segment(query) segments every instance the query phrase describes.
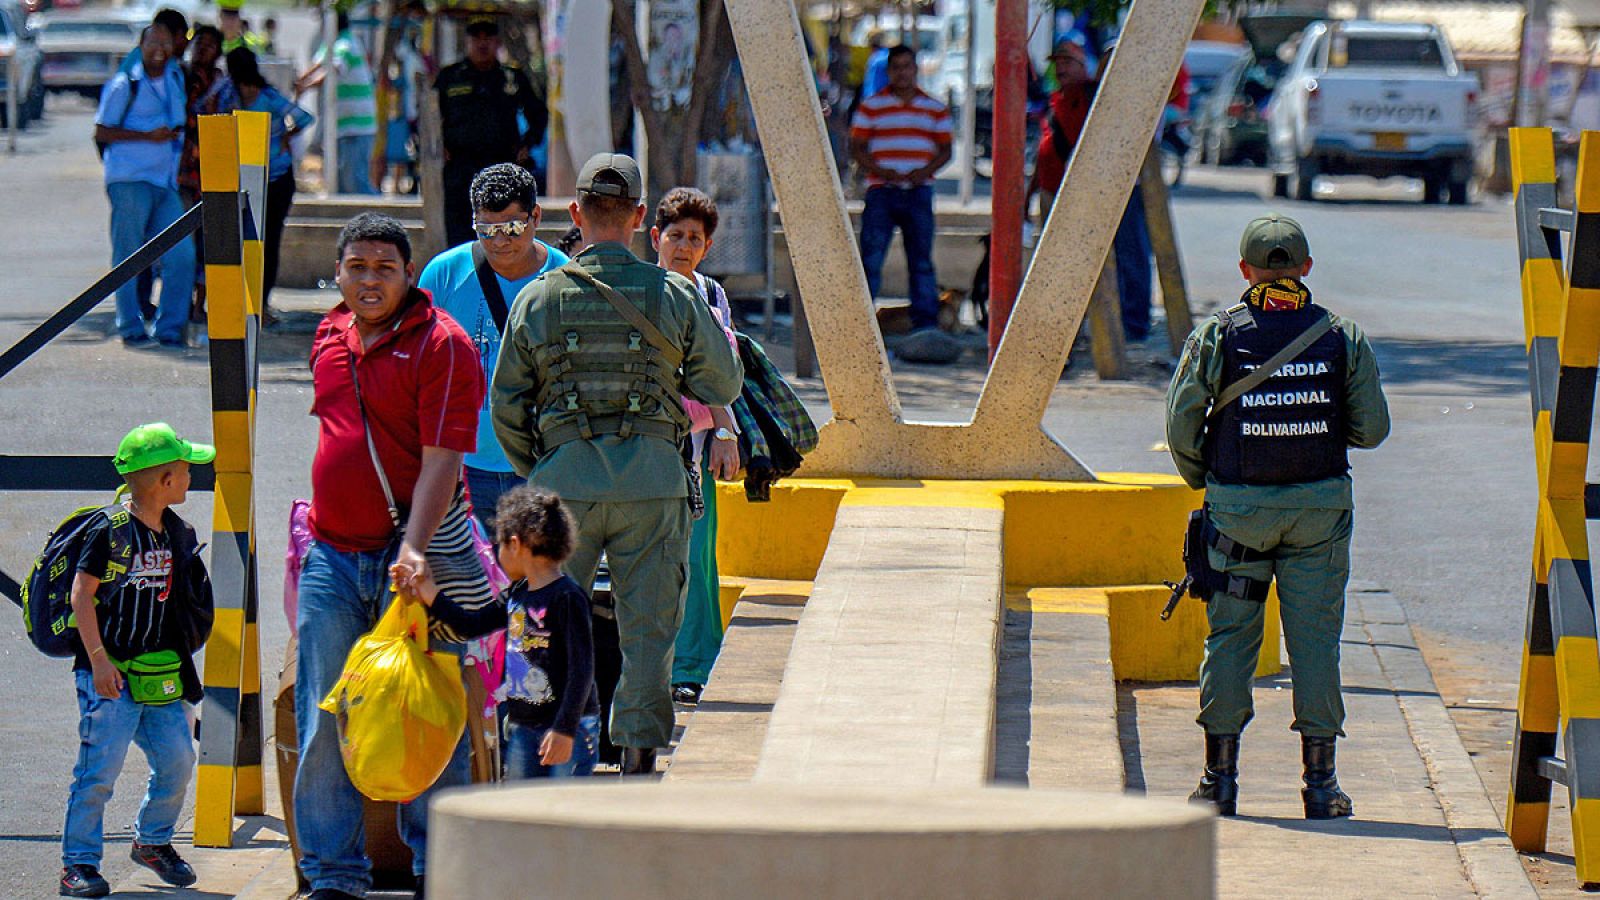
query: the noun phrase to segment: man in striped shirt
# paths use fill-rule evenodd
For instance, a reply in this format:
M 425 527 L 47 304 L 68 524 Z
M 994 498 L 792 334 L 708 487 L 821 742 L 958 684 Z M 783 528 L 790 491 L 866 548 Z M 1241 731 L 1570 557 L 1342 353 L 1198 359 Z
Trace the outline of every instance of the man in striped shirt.
M 871 293 L 875 299 L 880 291 L 882 266 L 895 229 L 900 228 L 907 259 L 913 328 L 917 330 L 938 327 L 938 288 L 931 254 L 935 229 L 932 180 L 936 172 L 951 159 L 952 144 L 951 116 L 946 106 L 917 88 L 917 67 L 914 49 L 901 44 L 888 51 L 888 87 L 861 102 L 851 127 L 851 155 L 868 179 L 859 246 Z
M 337 73 L 336 127 L 338 165 L 337 192 L 370 195 L 380 193 L 371 181 L 370 168 L 377 130 L 377 109 L 373 75 L 359 40 L 351 33 L 348 13 L 337 13 L 338 33 L 333 45 L 332 62 Z M 294 86 L 296 97 L 324 83 L 329 62 L 328 49 L 325 44 L 317 53 L 313 66 L 298 78 Z

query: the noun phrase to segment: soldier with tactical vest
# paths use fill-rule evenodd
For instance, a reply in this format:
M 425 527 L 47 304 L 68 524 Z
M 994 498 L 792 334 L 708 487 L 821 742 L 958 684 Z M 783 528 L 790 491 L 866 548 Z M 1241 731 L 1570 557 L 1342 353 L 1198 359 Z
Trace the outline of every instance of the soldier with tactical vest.
M 712 407 L 730 404 L 740 392 L 744 372 L 719 325 L 688 279 L 637 259 L 627 247 L 645 217 L 641 174 L 631 157 L 606 153 L 591 158 L 580 171 L 571 213 L 587 247 L 571 262 L 539 277 L 519 294 L 510 315 L 492 382 L 492 412 L 496 434 L 514 469 L 533 484 L 561 495 L 578 522 L 576 545 L 566 571 L 587 590 L 592 587 L 601 553 L 608 558 L 623 663 L 611 712 L 610 740 L 624 749 L 623 774 L 653 773 L 656 749 L 670 745 L 674 719 L 670 685 L 674 643 L 683 613 L 691 520 L 687 470 L 679 447 L 690 426 L 680 398 L 686 394 Z
M 1304 770 L 1303 805 L 1308 820 L 1352 816 L 1351 799 L 1339 789 L 1335 772 L 1335 740 L 1345 733 L 1338 659 L 1354 512 L 1347 448 L 1373 449 L 1387 437 L 1391 424 L 1373 350 L 1359 327 L 1314 303 L 1303 281 L 1313 264 L 1301 225 L 1278 214 L 1252 220 L 1242 235 L 1239 269 L 1250 286 L 1240 302 L 1202 323 L 1189 338 L 1168 393 L 1166 427 L 1170 452 L 1180 474 L 1191 487 L 1205 490 L 1204 554 L 1210 567 L 1207 641 L 1200 673 L 1200 725 L 1205 729 L 1205 771 L 1191 801 L 1213 804 L 1222 816 L 1236 814 L 1239 736 L 1253 715 L 1251 685 L 1263 637 L 1265 599 L 1275 578 L 1294 687 L 1294 730 L 1301 733 Z

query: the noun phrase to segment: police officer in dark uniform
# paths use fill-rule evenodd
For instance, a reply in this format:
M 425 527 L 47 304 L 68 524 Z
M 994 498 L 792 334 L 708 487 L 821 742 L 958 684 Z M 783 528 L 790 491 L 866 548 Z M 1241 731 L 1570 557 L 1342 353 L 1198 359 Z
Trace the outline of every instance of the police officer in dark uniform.
M 1294 685 L 1294 729 L 1302 735 L 1305 817 L 1316 819 L 1351 816 L 1352 802 L 1337 786 L 1334 741 L 1345 733 L 1338 658 L 1354 511 L 1347 448 L 1374 448 L 1389 435 L 1390 420 L 1373 350 L 1359 327 L 1314 303 L 1303 279 L 1313 264 L 1301 225 L 1284 216 L 1272 215 L 1251 221 L 1242 237 L 1240 270 L 1250 286 L 1238 304 L 1203 322 L 1189 338 L 1168 394 L 1166 426 L 1170 451 L 1179 473 L 1191 487 L 1205 490 L 1207 556 L 1218 576 L 1207 604 L 1209 631 L 1200 676 L 1200 724 L 1205 730 L 1205 773 L 1191 800 L 1213 804 L 1222 815 L 1236 814 L 1239 735 L 1253 716 L 1251 684 L 1262 641 L 1267 590 L 1275 578 Z M 1275 373 L 1245 390 L 1229 390 L 1264 365 L 1269 371 L 1281 351 L 1287 358 Z
M 531 149 L 542 141 L 549 121 L 544 98 L 536 93 L 523 70 L 500 62 L 501 43 L 497 21 L 489 17 L 473 18 L 467 26 L 466 58 L 441 70 L 435 83 L 440 105 L 445 162 L 443 170 L 446 234 L 450 247 L 473 240 L 470 186 L 475 174 L 491 165 L 512 162 L 528 165 Z M 519 126 L 518 114 L 525 120 L 526 131 Z

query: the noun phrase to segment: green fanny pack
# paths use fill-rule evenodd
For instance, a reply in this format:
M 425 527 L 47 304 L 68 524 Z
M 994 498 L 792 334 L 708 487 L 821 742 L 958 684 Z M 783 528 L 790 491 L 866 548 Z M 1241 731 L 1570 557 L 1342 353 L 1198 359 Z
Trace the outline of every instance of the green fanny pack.
M 175 650 L 160 650 L 142 654 L 126 662 L 115 662 L 116 667 L 125 674 L 130 696 L 137 703 L 149 705 L 163 705 L 182 699 L 183 687 L 180 671 L 182 662 L 180 655 Z

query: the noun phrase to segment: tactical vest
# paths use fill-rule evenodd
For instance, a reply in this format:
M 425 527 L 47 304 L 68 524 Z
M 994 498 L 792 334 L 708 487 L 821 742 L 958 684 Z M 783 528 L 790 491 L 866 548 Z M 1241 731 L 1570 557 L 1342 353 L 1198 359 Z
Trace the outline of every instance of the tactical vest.
M 546 274 L 548 342 L 535 351 L 535 363 L 543 374 L 537 400 L 540 452 L 545 454 L 565 443 L 607 435 L 651 437 L 678 444 L 689 431 L 689 420 L 681 403 L 679 369 L 683 353 L 656 347 L 595 289 L 558 269 Z M 651 323 L 660 323 L 664 281 L 658 278 L 643 291 L 619 289 Z
M 1342 475 L 1348 472 L 1345 395 L 1347 365 L 1345 336 L 1335 327 L 1259 386 L 1223 408 L 1207 425 L 1204 453 L 1208 471 L 1219 483 L 1266 485 L 1306 483 Z M 1289 344 L 1327 312 L 1315 303 L 1296 311 L 1262 312 L 1241 304 L 1217 314 L 1223 326 L 1223 388 L 1239 380 Z

